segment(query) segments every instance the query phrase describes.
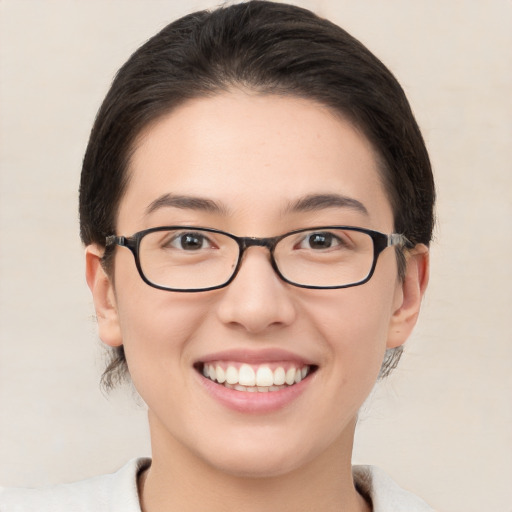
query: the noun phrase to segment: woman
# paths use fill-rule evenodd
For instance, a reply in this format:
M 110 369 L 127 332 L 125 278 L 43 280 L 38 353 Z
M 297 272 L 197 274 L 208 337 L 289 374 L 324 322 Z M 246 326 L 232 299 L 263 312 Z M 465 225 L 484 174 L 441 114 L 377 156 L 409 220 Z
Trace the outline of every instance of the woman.
M 433 223 L 434 185 L 427 152 L 403 91 L 388 70 L 370 52 L 340 28 L 298 7 L 254 1 L 208 12 L 195 13 L 170 24 L 138 50 L 120 70 L 97 116 L 84 160 L 80 191 L 81 236 L 86 248 L 86 277 L 95 302 L 100 337 L 112 350 L 112 359 L 103 377 L 108 388 L 128 374 L 148 408 L 153 458 L 132 461 L 116 474 L 42 491 L 5 490 L 0 495 L 0 510 L 116 510 L 145 512 L 218 510 L 431 511 L 423 501 L 401 489 L 376 468 L 350 466 L 357 412 L 379 377 L 387 374 L 398 362 L 401 347 L 413 329 L 428 280 L 428 249 Z

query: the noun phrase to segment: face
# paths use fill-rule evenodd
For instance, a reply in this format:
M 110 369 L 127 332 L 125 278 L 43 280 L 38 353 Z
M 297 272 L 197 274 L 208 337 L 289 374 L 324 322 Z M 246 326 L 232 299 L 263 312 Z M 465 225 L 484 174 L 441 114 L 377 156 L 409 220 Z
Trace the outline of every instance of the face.
M 96 249 L 88 248 L 89 279 L 98 311 L 100 337 L 111 346 L 123 344 L 134 384 L 148 406 L 154 456 L 168 451 L 227 473 L 255 476 L 282 474 L 314 463 L 333 455 L 350 457 L 356 413 L 375 383 L 386 347 L 402 344 L 411 328 L 403 319 L 412 315 L 406 287 L 398 279 L 394 249 L 388 248 L 380 255 L 375 273 L 368 283 L 352 288 L 328 290 L 301 289 L 285 283 L 273 272 L 266 247 L 252 247 L 246 251 L 239 273 L 229 287 L 198 293 L 167 292 L 150 287 L 140 279 L 130 250 L 117 247 L 115 257 L 115 275 L 106 279 L 96 261 Z M 130 180 L 118 213 L 117 234 L 126 236 L 151 227 L 177 225 L 215 228 L 240 236 L 273 237 L 296 229 L 329 225 L 359 226 L 387 233 L 393 232 L 393 215 L 380 179 L 373 148 L 357 130 L 327 109 L 309 100 L 236 91 L 210 98 L 191 100 L 149 127 L 139 139 L 129 167 Z M 211 380 L 201 373 L 205 365 L 243 375 L 249 366 L 257 376 L 283 370 L 285 374 L 307 374 L 301 382 L 273 391 L 240 391 Z

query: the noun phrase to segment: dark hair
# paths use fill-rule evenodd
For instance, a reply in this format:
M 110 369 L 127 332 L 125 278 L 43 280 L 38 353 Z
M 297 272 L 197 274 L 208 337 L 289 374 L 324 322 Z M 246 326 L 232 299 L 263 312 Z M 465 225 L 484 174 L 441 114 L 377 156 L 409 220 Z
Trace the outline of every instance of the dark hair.
M 376 149 L 384 185 L 394 213 L 395 231 L 404 234 L 413 244 L 430 242 L 434 223 L 433 207 L 435 195 L 432 172 L 426 147 L 403 90 L 388 69 L 363 45 L 341 28 L 305 9 L 285 4 L 255 0 L 249 2 L 191 14 L 171 23 L 137 50 L 118 72 L 96 118 L 84 158 L 80 188 L 80 232 L 83 243 L 105 245 L 105 237 L 116 232 L 116 214 L 129 178 L 127 170 L 134 143 L 143 128 L 189 99 L 214 95 L 234 87 L 241 87 L 264 93 L 293 96 L 315 100 L 340 114 L 363 132 Z M 105 387 L 110 388 L 127 373 L 123 347 L 114 350 L 102 380 Z M 402 349 L 392 349 L 386 356 L 380 375 L 386 375 L 397 363 Z M 398 253 L 399 273 L 404 271 L 403 255 Z M 108 272 L 111 253 L 107 251 L 103 260 Z

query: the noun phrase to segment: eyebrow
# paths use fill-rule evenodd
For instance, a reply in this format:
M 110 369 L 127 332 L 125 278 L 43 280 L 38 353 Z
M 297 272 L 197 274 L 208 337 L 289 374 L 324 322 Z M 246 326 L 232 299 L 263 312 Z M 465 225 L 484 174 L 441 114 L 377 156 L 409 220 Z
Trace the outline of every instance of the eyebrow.
M 316 211 L 333 207 L 350 209 L 355 210 L 367 216 L 369 215 L 365 206 L 359 200 L 338 194 L 312 194 L 303 197 L 292 203 L 286 208 L 286 212 L 301 212 Z
M 213 213 L 227 215 L 228 212 L 226 207 L 210 199 L 206 198 L 192 196 L 178 195 L 167 193 L 152 201 L 148 206 L 145 211 L 146 216 L 161 208 L 168 207 L 183 209 L 198 210 Z
M 290 204 L 285 208 L 284 213 L 290 213 L 316 211 L 333 207 L 353 209 L 367 216 L 369 215 L 365 206 L 358 200 L 338 194 L 311 194 L 300 198 Z M 168 207 L 183 209 L 197 210 L 217 214 L 228 215 L 229 211 L 225 206 L 211 199 L 193 196 L 177 195 L 167 193 L 152 201 L 144 212 L 146 216 L 161 208 Z

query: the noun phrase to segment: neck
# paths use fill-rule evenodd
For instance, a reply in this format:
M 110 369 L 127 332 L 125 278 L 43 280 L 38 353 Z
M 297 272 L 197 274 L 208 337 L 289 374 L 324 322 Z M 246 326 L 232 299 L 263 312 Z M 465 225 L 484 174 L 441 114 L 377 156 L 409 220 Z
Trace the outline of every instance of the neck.
M 183 512 L 204 512 L 213 510 L 227 512 L 243 510 L 247 512 L 259 512 L 263 510 L 292 510 L 296 512 L 309 512 L 316 509 L 325 512 L 370 512 L 371 508 L 355 489 L 351 469 L 351 453 L 355 423 L 348 428 L 350 436 L 338 440 L 325 452 L 301 467 L 283 474 L 261 477 L 242 476 L 225 472 L 208 464 L 175 440 L 163 439 L 152 428 L 153 456 L 152 466 L 139 478 L 139 490 L 142 512 L 178 511 Z

